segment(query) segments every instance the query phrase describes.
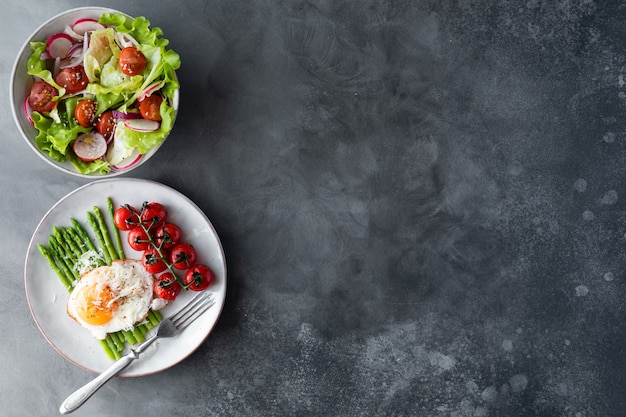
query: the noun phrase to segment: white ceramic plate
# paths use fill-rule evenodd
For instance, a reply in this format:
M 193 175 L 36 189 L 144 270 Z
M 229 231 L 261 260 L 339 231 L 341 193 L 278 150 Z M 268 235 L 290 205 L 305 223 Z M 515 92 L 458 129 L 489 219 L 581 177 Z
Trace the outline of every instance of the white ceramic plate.
M 37 248 L 37 243 L 46 245 L 53 226 L 71 226 L 70 219 L 74 218 L 83 224 L 86 230 L 91 233 L 85 214 L 96 205 L 107 214 L 106 198 L 110 196 L 115 206 L 130 204 L 139 208 L 144 201 L 155 201 L 164 205 L 168 211 L 168 219 L 181 227 L 184 239 L 193 245 L 198 253 L 198 262 L 208 266 L 215 272 L 215 282 L 206 290 L 214 293 L 216 304 L 177 337 L 158 340 L 123 372 L 121 376 L 140 376 L 161 371 L 182 361 L 202 344 L 215 325 L 223 307 L 226 290 L 226 264 L 222 247 L 215 230 L 205 214 L 189 199 L 178 191 L 157 182 L 138 179 L 114 179 L 96 181 L 81 187 L 70 193 L 55 204 L 42 219 L 31 238 L 25 262 L 25 285 L 27 298 L 32 315 L 43 335 L 54 348 L 69 361 L 87 370 L 98 373 L 104 371 L 112 362 L 106 355 L 99 343 L 90 333 L 71 319 L 66 312 L 68 293 Z M 181 291 L 177 299 L 161 311 L 165 318 L 179 309 L 195 294 L 191 291 Z M 126 232 L 122 232 L 122 239 L 127 257 L 139 258 L 139 253 L 131 249 L 124 240 Z
M 108 12 L 126 14 L 117 10 L 103 7 L 81 7 L 65 11 L 51 18 L 43 23 L 26 39 L 19 52 L 13 65 L 10 83 L 10 93 L 13 116 L 17 126 L 24 139 L 31 149 L 48 164 L 66 173 L 85 178 L 108 178 L 127 173 L 143 164 L 156 153 L 165 140 L 151 149 L 136 162 L 126 169 L 111 170 L 108 174 L 80 174 L 69 161 L 59 162 L 50 158 L 47 152 L 43 152 L 37 147 L 36 138 L 38 132 L 25 117 L 23 108 L 24 102 L 34 81 L 33 77 L 26 73 L 26 63 L 31 53 L 30 48 L 30 41 L 42 41 L 57 33 L 62 32 L 66 26 L 82 18 L 90 18 L 97 19 L 103 14 Z M 178 110 L 179 102 L 179 91 L 176 91 L 173 100 L 172 107 Z

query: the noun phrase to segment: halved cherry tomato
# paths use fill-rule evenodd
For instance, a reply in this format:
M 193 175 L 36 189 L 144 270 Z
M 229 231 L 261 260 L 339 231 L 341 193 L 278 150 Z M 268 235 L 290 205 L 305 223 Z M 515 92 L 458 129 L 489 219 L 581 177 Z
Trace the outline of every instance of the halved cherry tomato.
M 155 202 L 151 202 L 146 204 L 143 208 L 141 215 L 141 219 L 144 224 L 149 228 L 153 225 L 161 224 L 164 223 L 167 217 L 167 212 L 163 205 L 159 203 Z
M 36 81 L 31 87 L 28 102 L 32 110 L 39 112 L 49 112 L 55 107 L 57 102 L 53 100 L 58 94 L 58 90 L 53 86 L 43 81 Z
M 142 262 L 145 268 L 149 273 L 154 274 L 158 274 L 168 268 L 164 260 L 155 248 L 152 247 L 145 250 L 142 256 Z
M 154 284 L 154 292 L 157 297 L 167 300 L 175 300 L 181 289 L 181 287 L 178 281 L 176 281 L 173 274 L 169 272 L 166 272 L 156 277 Z
M 190 268 L 186 273 L 183 281 L 187 288 L 194 291 L 202 291 L 209 287 L 214 280 L 214 274 L 212 270 L 207 266 L 202 264 L 196 264 Z
M 114 222 L 116 226 L 119 230 L 129 230 L 132 228 L 136 227 L 139 221 L 139 217 L 136 210 L 131 206 L 124 205 L 118 208 L 114 213 Z
M 96 130 L 107 139 L 109 139 L 113 133 L 115 126 L 116 121 L 113 115 L 113 111 L 109 110 L 102 113 L 98 118 L 96 124 Z
M 118 66 L 121 72 L 127 75 L 131 76 L 139 74 L 144 70 L 147 64 L 147 60 L 144 54 L 140 50 L 135 47 L 127 47 L 122 49 L 120 53 L 118 62 Z
M 192 266 L 196 263 L 197 259 L 197 253 L 194 247 L 188 243 L 184 242 L 178 244 L 173 247 L 170 253 L 170 262 L 173 266 L 175 268 L 179 270 L 184 270 Z
M 84 70 L 83 66 L 79 65 L 80 66 L 65 68 L 60 71 L 55 78 L 55 82 L 66 89 L 66 93 L 71 94 L 75 93 L 82 90 L 87 86 L 88 82 L 88 78 Z
M 138 226 L 131 228 L 127 236 L 128 243 L 131 248 L 137 251 L 143 251 L 149 248 L 150 246 L 149 238 L 144 230 L 141 226 Z
M 159 94 L 152 94 L 139 102 L 139 111 L 143 118 L 150 120 L 157 121 L 161 121 L 162 119 L 160 112 L 160 106 L 163 101 L 163 97 Z
M 79 102 L 76 106 L 74 114 L 76 119 L 81 126 L 86 128 L 93 127 L 96 115 L 97 105 L 95 101 L 90 99 L 84 99 Z
M 172 223 L 165 223 L 157 229 L 154 235 L 156 244 L 160 247 L 166 249 L 170 249 L 181 241 L 182 237 L 182 231 L 176 224 Z

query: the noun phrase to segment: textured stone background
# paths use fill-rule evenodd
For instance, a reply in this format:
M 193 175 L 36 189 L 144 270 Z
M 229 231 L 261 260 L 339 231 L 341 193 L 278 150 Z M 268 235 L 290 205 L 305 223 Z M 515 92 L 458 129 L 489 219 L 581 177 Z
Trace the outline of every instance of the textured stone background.
M 144 15 L 162 29 L 181 58 L 181 107 L 175 130 L 158 154 L 131 175 L 156 180 L 182 191 L 204 210 L 221 236 L 229 268 L 227 303 L 217 327 L 203 346 L 182 364 L 154 376 L 113 380 L 75 414 L 89 416 L 146 415 L 199 416 L 579 416 L 624 416 L 626 371 L 624 311 L 626 78 L 626 7 L 615 2 L 573 1 L 253 1 L 186 1 L 162 3 L 129 0 L 106 4 L 133 15 Z M 93 377 L 62 359 L 44 340 L 30 316 L 23 286 L 23 261 L 30 235 L 45 212 L 60 198 L 86 181 L 51 172 L 21 141 L 6 101 L 0 119 L 4 140 L 0 141 L 3 275 L 0 308 L 5 324 L 0 345 L 0 404 L 10 416 L 52 415 L 71 389 Z M 26 36 L 44 20 L 66 9 L 83 5 L 77 1 L 36 2 L 8 0 L 0 18 L 3 42 L 0 79 L 7 92 L 12 61 Z

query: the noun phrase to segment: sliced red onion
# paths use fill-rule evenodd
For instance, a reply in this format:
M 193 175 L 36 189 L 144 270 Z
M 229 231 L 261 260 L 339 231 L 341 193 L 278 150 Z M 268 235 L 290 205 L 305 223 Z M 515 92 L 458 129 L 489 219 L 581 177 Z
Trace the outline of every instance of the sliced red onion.
M 130 35 L 131 34 L 119 32 L 116 31 L 114 37 L 115 35 L 115 40 L 116 42 L 122 49 L 126 47 L 134 46 L 138 46 L 139 42 Z
M 122 112 L 117 110 L 113 110 L 113 117 L 116 119 L 121 119 L 125 120 L 134 119 L 140 119 L 142 118 L 141 114 L 133 112 L 129 113 Z
M 83 43 L 81 42 L 77 42 L 72 45 L 72 46 L 68 51 L 66 56 L 69 57 L 79 56 L 82 55 Z
M 75 67 L 83 63 L 84 57 L 84 53 L 85 49 L 82 43 L 75 43 L 68 53 L 68 57 L 61 62 L 60 69 Z
M 53 73 L 53 77 L 56 77 L 60 71 L 61 62 L 61 58 L 60 57 L 56 57 L 54 61 L 54 65 L 52 75 Z
M 69 25 L 65 27 L 64 32 L 66 34 L 77 41 L 81 41 L 83 39 L 83 35 L 81 33 L 80 35 L 73 31 L 71 25 L 70 27 Z
M 149 85 L 147 88 L 142 91 L 138 97 L 139 102 L 143 101 L 146 97 L 148 97 L 155 92 L 161 89 L 165 84 L 165 83 L 162 79 L 161 81 L 157 81 Z
M 28 102 L 28 96 L 27 96 L 24 101 L 23 109 L 26 117 L 27 119 L 31 124 L 32 125 L 34 125 L 34 122 L 31 116 L 32 110 Z

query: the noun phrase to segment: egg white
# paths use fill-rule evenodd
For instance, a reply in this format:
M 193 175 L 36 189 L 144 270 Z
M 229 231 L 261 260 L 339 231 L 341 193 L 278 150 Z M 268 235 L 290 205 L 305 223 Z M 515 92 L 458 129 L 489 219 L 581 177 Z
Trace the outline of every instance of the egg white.
M 105 338 L 107 334 L 122 330 L 130 330 L 137 323 L 145 319 L 153 298 L 153 276 L 147 272 L 141 262 L 136 260 L 121 260 L 113 262 L 111 266 L 102 266 L 85 273 L 81 277 L 70 294 L 67 305 L 67 314 L 86 329 L 96 338 L 101 340 Z M 78 295 L 85 287 L 104 288 L 105 286 L 109 288 L 117 305 L 110 321 L 101 325 L 95 325 L 85 322 L 77 313 Z M 96 304 L 100 300 L 92 300 Z

